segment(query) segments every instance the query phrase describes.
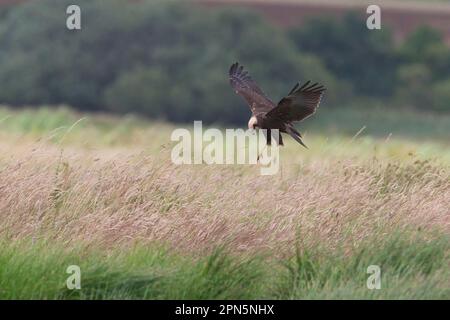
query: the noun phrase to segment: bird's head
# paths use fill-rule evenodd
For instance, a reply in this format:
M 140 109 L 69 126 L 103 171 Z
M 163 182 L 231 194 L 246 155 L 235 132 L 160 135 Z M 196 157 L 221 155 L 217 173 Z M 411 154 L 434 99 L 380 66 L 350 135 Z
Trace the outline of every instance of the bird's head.
M 255 129 L 259 127 L 258 124 L 257 118 L 254 116 L 252 116 L 249 120 L 248 124 L 248 128 L 251 129 Z

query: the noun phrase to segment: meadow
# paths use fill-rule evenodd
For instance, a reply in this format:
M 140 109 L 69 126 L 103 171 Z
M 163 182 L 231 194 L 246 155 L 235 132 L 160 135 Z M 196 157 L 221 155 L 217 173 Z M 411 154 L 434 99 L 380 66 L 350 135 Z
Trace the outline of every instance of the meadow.
M 150 120 L 141 117 L 77 113 L 66 107 L 14 110 L 0 106 L 0 299 L 362 299 L 450 299 L 450 115 L 396 111 L 377 107 L 360 109 L 354 106 L 328 110 L 321 107 L 317 114 L 299 126 L 309 149 L 302 148 L 288 138 L 281 152 L 281 170 L 276 176 L 261 176 L 257 165 L 206 165 L 176 166 L 170 160 L 171 142 L 169 138 L 173 128 L 190 126 Z M 66 289 L 67 270 L 68 265 L 79 265 L 81 269 L 81 290 Z M 378 265 L 381 270 L 381 290 L 369 290 L 366 285 L 369 265 Z

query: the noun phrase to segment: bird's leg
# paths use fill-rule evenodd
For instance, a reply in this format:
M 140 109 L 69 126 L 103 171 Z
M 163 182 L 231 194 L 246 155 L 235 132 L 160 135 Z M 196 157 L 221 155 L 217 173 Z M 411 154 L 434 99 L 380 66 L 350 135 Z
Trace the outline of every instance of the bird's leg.
M 266 144 L 259 154 L 257 158 L 257 163 L 259 163 L 259 158 L 260 158 L 262 154 L 265 149 L 266 147 L 267 149 L 267 144 Z

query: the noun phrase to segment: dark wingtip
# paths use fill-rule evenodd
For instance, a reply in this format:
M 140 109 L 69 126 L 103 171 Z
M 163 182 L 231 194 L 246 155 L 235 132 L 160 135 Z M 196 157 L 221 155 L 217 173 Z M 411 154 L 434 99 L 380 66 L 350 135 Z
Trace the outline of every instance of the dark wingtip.
M 300 144 L 307 149 L 309 149 L 304 143 L 300 137 L 299 137 L 297 141 L 300 143 L 298 144 Z
M 289 93 L 289 95 L 290 95 L 297 90 L 300 85 L 299 82 L 297 82 L 294 87 L 293 87 Z
M 321 85 L 318 83 L 317 82 L 312 84 L 310 80 L 308 80 L 299 88 L 295 90 L 295 93 L 300 92 L 306 92 L 321 93 L 325 91 L 327 89 L 322 85 Z M 294 93 L 293 91 L 292 93 Z
M 304 91 L 313 91 L 317 89 L 318 84 L 317 82 L 313 84 L 304 89 Z
M 240 63 L 237 62 L 233 63 L 230 67 L 229 71 L 229 75 L 232 75 L 235 71 L 237 67 L 239 64 Z
M 244 71 L 244 66 L 240 64 L 238 63 L 240 62 L 236 62 L 230 66 L 229 75 L 238 75 L 243 73 Z
M 305 87 L 309 85 L 311 81 L 309 80 L 303 84 L 297 91 L 303 90 Z

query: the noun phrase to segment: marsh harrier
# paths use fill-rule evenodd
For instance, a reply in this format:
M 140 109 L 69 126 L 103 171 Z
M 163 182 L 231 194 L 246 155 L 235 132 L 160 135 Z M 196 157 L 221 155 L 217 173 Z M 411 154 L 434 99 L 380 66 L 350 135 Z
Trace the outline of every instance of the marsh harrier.
M 230 83 L 235 92 L 243 97 L 251 108 L 252 115 L 248 123 L 248 129 L 267 129 L 266 139 L 267 145 L 271 145 L 272 134 L 270 129 L 278 129 L 280 133 L 278 136 L 278 144 L 283 145 L 281 132 L 288 134 L 304 147 L 306 147 L 302 140 L 302 135 L 293 127 L 293 122 L 302 120 L 314 114 L 319 104 L 325 88 L 317 83 L 311 84 L 309 80 L 301 86 L 298 82 L 291 91 L 276 104 L 269 99 L 244 69 L 243 66 L 236 62 L 230 67 L 229 74 Z

